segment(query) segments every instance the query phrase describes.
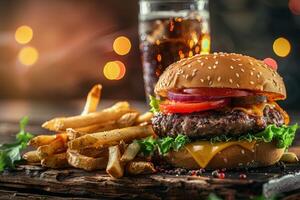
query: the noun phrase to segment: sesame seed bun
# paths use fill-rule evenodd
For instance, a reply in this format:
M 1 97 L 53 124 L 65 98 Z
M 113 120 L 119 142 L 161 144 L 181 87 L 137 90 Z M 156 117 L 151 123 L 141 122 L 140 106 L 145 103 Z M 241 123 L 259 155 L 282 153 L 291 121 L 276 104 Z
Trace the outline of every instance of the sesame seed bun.
M 282 99 L 286 99 L 286 89 L 281 76 L 277 72 L 260 60 L 239 54 L 230 53 L 213 53 L 215 54 L 203 55 L 196 55 L 192 57 L 183 59 L 170 65 L 163 73 L 160 77 L 155 87 L 155 93 L 163 97 L 167 97 L 167 91 L 172 90 L 177 90 L 187 88 L 197 88 L 201 87 L 220 88 L 224 88 L 241 89 L 264 93 L 276 100 Z
M 257 142 L 254 147 L 253 152 L 240 146 L 236 145 L 231 146 L 227 148 L 216 154 L 208 164 L 206 168 L 209 169 L 218 169 L 225 168 L 230 169 L 235 168 L 256 167 L 269 166 L 274 164 L 279 161 L 282 156 L 284 152 L 284 148 L 277 148 L 275 142 L 268 143 L 262 142 Z M 189 152 L 184 148 L 180 149 L 182 150 L 176 152 L 174 151 L 170 152 L 166 158 L 166 161 L 175 167 L 178 167 L 188 169 L 199 169 L 199 166 Z

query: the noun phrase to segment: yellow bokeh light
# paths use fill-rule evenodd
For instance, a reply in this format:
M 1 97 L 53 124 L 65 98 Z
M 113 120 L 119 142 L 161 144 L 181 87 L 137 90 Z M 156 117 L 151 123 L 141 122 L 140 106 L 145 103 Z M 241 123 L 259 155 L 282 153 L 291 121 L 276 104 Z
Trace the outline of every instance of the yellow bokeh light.
M 273 50 L 276 55 L 280 57 L 285 57 L 289 54 L 291 50 L 291 46 L 290 42 L 286 39 L 282 37 L 278 38 L 274 41 L 273 46 Z
M 126 69 L 124 64 L 120 61 L 111 61 L 106 63 L 103 69 L 103 73 L 105 77 L 109 80 L 119 80 L 123 78 L 126 72 Z
M 128 54 L 131 48 L 131 44 L 130 40 L 126 37 L 125 36 L 121 36 L 117 38 L 116 38 L 113 43 L 113 50 L 119 55 L 124 55 Z
M 23 26 L 18 27 L 15 33 L 15 39 L 18 43 L 22 44 L 26 44 L 30 42 L 32 40 L 33 36 L 33 30 L 28 26 L 25 25 Z
M 18 55 L 19 62 L 24 65 L 29 66 L 35 64 L 38 59 L 39 55 L 39 54 L 36 48 L 32 47 L 23 47 L 20 51 Z
M 201 54 L 205 54 L 210 52 L 210 36 L 208 35 L 204 35 L 201 41 Z

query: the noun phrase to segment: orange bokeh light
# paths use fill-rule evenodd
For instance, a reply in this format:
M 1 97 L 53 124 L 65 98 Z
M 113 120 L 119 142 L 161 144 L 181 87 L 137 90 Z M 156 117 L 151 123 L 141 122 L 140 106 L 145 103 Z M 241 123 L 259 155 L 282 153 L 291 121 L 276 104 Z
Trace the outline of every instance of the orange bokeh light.
M 128 54 L 131 48 L 131 44 L 130 40 L 126 37 L 125 36 L 121 36 L 119 37 L 118 37 L 114 40 L 113 45 L 113 50 L 119 55 L 124 55 Z
M 119 61 L 111 61 L 106 63 L 103 69 L 103 73 L 105 77 L 109 80 L 118 80 L 122 79 L 125 75 L 126 71 L 126 68 L 123 62 Z

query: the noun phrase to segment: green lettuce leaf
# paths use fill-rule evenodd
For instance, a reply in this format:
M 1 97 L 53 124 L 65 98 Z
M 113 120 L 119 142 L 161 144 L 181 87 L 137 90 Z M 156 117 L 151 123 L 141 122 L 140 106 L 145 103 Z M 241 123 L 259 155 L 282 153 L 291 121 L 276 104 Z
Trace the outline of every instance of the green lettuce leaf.
M 20 121 L 20 129 L 19 133 L 16 136 L 16 141 L 13 143 L 5 144 L 1 144 L 0 147 L 0 172 L 1 172 L 6 169 L 14 169 L 16 163 L 22 160 L 21 153 L 21 151 L 25 149 L 26 148 L 29 141 L 33 136 L 33 135 L 25 131 L 25 128 L 28 123 L 28 119 L 29 118 L 25 117 Z
M 169 137 L 169 136 L 162 138 L 155 138 L 152 136 L 146 138 L 138 141 L 138 142 L 140 145 L 141 152 L 145 155 L 150 155 L 154 153 L 156 151 L 158 151 L 160 155 L 165 155 L 170 151 L 172 150 L 177 151 L 186 145 L 189 141 L 187 136 L 179 134 L 176 138 Z
M 155 98 L 154 96 L 149 95 L 150 103 L 149 102 L 150 107 L 150 111 L 154 113 L 161 111 L 159 109 L 160 100 Z
M 277 148 L 288 148 L 292 143 L 294 139 L 295 135 L 296 132 L 299 127 L 297 123 L 293 125 L 289 126 L 284 125 L 280 127 L 278 127 L 275 125 L 270 125 L 264 130 L 260 132 L 255 134 L 251 134 L 249 133 L 238 137 L 238 138 L 222 136 L 218 136 L 210 139 L 211 143 L 221 142 L 228 141 L 232 141 L 236 140 L 241 141 L 247 140 L 245 141 L 251 142 L 254 140 L 267 142 L 276 141 L 277 145 Z

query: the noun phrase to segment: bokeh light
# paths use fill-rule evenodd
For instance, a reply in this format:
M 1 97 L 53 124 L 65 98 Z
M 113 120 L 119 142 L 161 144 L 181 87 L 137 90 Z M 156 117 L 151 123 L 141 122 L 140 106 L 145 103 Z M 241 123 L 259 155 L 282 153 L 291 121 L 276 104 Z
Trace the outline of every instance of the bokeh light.
M 37 62 L 39 55 L 39 54 L 36 48 L 32 47 L 23 47 L 20 51 L 18 55 L 19 62 L 24 65 L 29 66 L 35 64 Z
M 200 54 L 206 54 L 210 52 L 210 36 L 208 35 L 204 35 L 201 41 L 201 50 Z
M 280 57 L 285 57 L 289 54 L 291 50 L 291 46 L 289 41 L 286 39 L 282 37 L 279 38 L 278 38 L 274 41 L 273 46 L 273 50 L 276 55 Z
M 124 64 L 120 61 L 111 61 L 106 63 L 103 69 L 103 73 L 105 77 L 109 80 L 119 80 L 123 78 L 126 72 L 126 68 Z
M 276 70 L 277 70 L 278 66 L 277 62 L 275 62 L 277 61 L 271 58 L 265 58 L 263 61 L 263 62 L 273 69 Z
M 121 36 L 117 38 L 116 38 L 113 43 L 113 50 L 119 55 L 124 55 L 128 54 L 131 48 L 131 44 L 130 40 L 126 37 L 125 36 Z
M 289 5 L 288 3 L 289 8 L 294 15 L 300 15 L 300 1 L 298 0 L 289 0 Z
M 18 43 L 22 44 L 26 44 L 30 42 L 32 40 L 33 34 L 33 30 L 28 26 L 25 25 L 18 27 L 15 33 L 15 39 Z

